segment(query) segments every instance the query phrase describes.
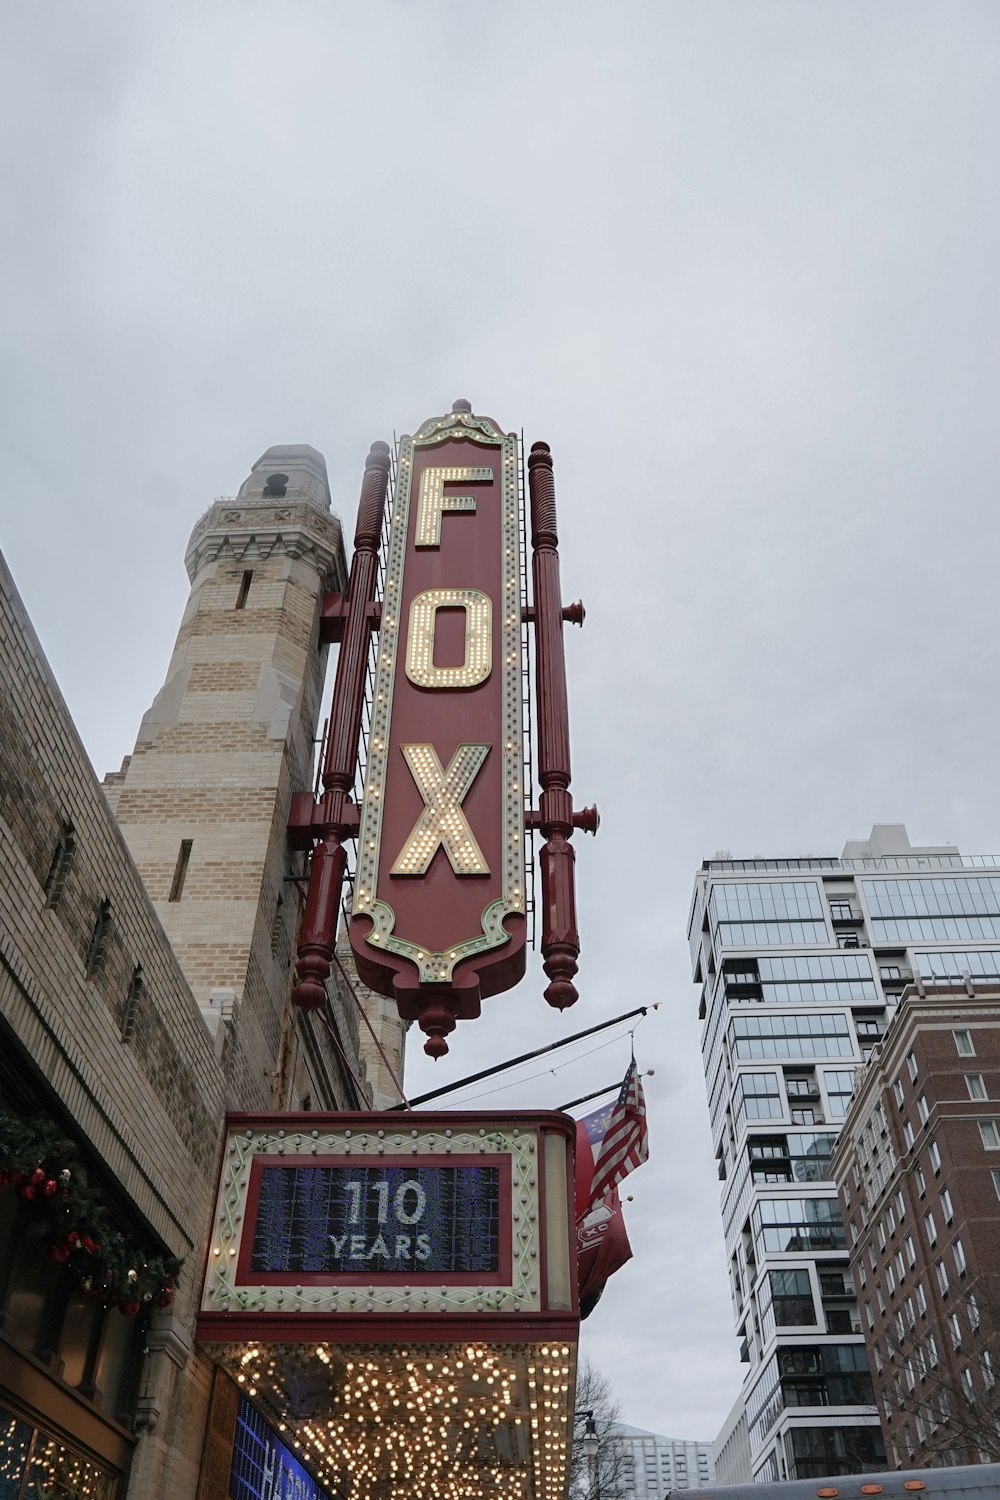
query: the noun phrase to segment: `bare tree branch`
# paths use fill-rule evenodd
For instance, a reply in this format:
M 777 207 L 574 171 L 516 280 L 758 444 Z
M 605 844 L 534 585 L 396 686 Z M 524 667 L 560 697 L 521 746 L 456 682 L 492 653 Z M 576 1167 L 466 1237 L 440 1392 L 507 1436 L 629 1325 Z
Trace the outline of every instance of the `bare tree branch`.
M 623 1437 L 619 1419 L 620 1409 L 607 1378 L 588 1361 L 584 1361 L 578 1372 L 576 1392 L 576 1411 L 593 1411 L 598 1444 L 596 1456 L 590 1457 L 584 1449 L 585 1422 L 582 1418 L 575 1421 L 571 1454 L 569 1500 L 627 1500 L 633 1493 L 633 1460 L 629 1444 Z
M 929 1328 L 923 1318 L 909 1322 L 910 1313 L 896 1312 L 896 1327 L 888 1331 L 880 1381 L 891 1406 L 882 1413 L 889 1436 L 898 1442 L 901 1457 L 919 1460 L 946 1457 L 957 1463 L 1000 1461 L 1000 1274 L 987 1273 L 968 1285 L 950 1287 L 945 1305 L 945 1322 Z

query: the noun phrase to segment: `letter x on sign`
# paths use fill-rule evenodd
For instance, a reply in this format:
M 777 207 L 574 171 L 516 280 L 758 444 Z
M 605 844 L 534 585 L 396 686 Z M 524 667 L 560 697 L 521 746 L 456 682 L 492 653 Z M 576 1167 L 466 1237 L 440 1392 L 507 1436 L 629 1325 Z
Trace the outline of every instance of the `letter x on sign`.
M 400 747 L 425 806 L 391 869 L 391 875 L 419 876 L 425 874 L 439 846 L 443 846 L 456 875 L 489 875 L 489 868 L 461 806 L 489 752 L 490 745 L 460 743 L 445 772 L 432 744 L 404 744 Z

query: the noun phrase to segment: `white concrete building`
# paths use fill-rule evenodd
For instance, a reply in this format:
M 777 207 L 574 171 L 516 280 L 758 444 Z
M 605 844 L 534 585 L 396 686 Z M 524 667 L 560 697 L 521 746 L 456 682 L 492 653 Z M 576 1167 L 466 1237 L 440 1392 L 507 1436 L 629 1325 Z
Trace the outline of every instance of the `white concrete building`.
M 904 984 L 913 978 L 1000 977 L 1000 860 L 964 857 L 954 847 L 912 848 L 903 825 L 876 825 L 869 840 L 847 843 L 842 857 L 710 859 L 697 875 L 689 926 L 693 975 L 701 990 L 702 1049 L 713 1137 L 722 1187 L 722 1210 L 737 1333 L 748 1371 L 743 1390 L 753 1477 L 760 1481 L 871 1471 L 885 1463 L 845 1233 L 829 1162 L 852 1089 L 855 1070 L 877 1044 Z
M 632 1494 L 639 1500 L 665 1500 L 672 1491 L 697 1488 L 713 1483 L 715 1478 L 711 1443 L 677 1440 L 638 1428 L 622 1425 L 619 1432 L 632 1461 L 633 1483 Z

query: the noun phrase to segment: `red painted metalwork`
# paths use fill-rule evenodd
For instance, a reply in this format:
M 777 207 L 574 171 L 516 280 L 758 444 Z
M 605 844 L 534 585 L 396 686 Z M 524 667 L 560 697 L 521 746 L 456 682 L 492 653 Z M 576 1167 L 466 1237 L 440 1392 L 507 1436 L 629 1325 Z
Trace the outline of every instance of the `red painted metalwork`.
M 358 753 L 370 632 L 378 616 L 372 607 L 376 589 L 378 554 L 390 463 L 390 450 L 385 442 L 375 442 L 367 458 L 358 509 L 354 553 L 346 598 L 336 610 L 337 631 L 328 633 L 341 641 L 322 779 L 323 795 L 310 811 L 307 839 L 320 838 L 312 856 L 305 914 L 298 947 L 297 980 L 291 997 L 304 1010 L 319 1009 L 325 1002 L 325 984 L 332 962 L 342 885 L 348 862 L 342 841 L 357 833 L 360 811 L 350 799 Z
M 542 1314 L 501 1314 L 496 1322 L 489 1314 L 410 1313 L 391 1320 L 384 1316 L 337 1314 L 334 1324 L 329 1316 L 304 1313 L 200 1313 L 197 1324 L 197 1339 L 203 1344 L 256 1341 L 273 1344 L 298 1344 L 335 1339 L 339 1344 L 385 1345 L 466 1344 L 487 1339 L 508 1344 L 539 1343 L 550 1341 L 575 1343 L 579 1335 L 579 1312 L 548 1311 Z
M 389 462 L 388 447 L 374 443 L 366 465 L 348 593 L 324 601 L 319 639 L 341 643 L 320 795 L 295 794 L 288 828 L 293 845 L 313 850 L 293 999 L 307 1010 L 323 1006 L 348 858 L 342 844 L 361 830 L 362 812 L 351 800 L 361 723 L 370 633 L 379 630 L 389 672 L 377 701 L 385 705 L 375 809 L 367 807 L 350 936 L 360 980 L 375 991 L 395 999 L 403 1019 L 416 1019 L 427 1036 L 425 1052 L 440 1057 L 458 1019 L 478 1016 L 482 999 L 512 987 L 524 975 L 526 932 L 522 875 L 499 882 L 514 825 L 541 831 L 541 945 L 548 1003 L 561 1010 L 575 1002 L 579 938 L 575 908 L 574 829 L 597 833 L 597 808 L 573 808 L 563 625 L 584 623 L 583 605 L 562 603 L 552 457 L 547 443 L 534 443 L 528 462 L 534 602 L 519 616 L 534 628 L 540 795 L 538 807 L 522 815 L 508 761 L 518 732 L 500 727 L 516 643 L 503 634 L 511 588 L 509 524 L 515 441 L 460 400 L 452 407 L 458 418 L 425 424 L 415 442 L 405 438 L 402 465 L 404 493 L 411 497 L 394 532 L 399 577 L 383 625 L 383 606 L 374 598 Z M 403 671 L 410 603 L 442 589 L 475 591 L 492 601 L 491 672 L 469 685 L 425 684 Z M 405 847 L 427 800 L 399 756 L 402 746 L 431 749 L 445 768 L 462 745 L 487 749 L 460 808 L 481 846 L 484 870 L 458 874 L 440 849 L 421 873 L 392 869 L 393 854 Z M 490 475 L 444 481 L 474 496 L 465 516 L 450 514 L 435 543 L 416 542 L 416 495 L 426 467 L 488 471 Z M 434 631 L 431 660 L 441 669 L 464 660 L 458 610 L 442 607 Z M 480 925 L 503 902 L 502 933 Z M 516 816 L 503 799 L 517 799 Z
M 542 890 L 542 964 L 550 981 L 544 993 L 549 1004 L 561 1010 L 573 1004 L 579 996 L 574 981 L 580 947 L 575 908 L 574 849 L 569 841 L 576 826 L 596 834 L 599 821 L 596 807 L 574 814 L 570 785 L 571 777 L 568 707 L 562 630 L 565 618 L 583 620 L 582 606 L 563 611 L 559 573 L 558 540 L 552 457 L 547 443 L 533 443 L 528 462 L 530 503 L 538 729 L 538 773 L 542 790 L 536 823 L 545 840 L 539 855 Z

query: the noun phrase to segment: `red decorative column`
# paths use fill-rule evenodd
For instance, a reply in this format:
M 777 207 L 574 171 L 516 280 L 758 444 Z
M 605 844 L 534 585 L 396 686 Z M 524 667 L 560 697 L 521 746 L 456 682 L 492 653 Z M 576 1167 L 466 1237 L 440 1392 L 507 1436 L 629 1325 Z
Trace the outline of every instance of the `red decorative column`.
M 542 790 L 536 822 L 545 840 L 539 855 L 542 895 L 542 950 L 544 970 L 550 981 L 544 993 L 549 1004 L 563 1010 L 579 998 L 574 982 L 580 945 L 575 910 L 575 855 L 570 839 L 576 825 L 596 833 L 598 818 L 594 808 L 575 816 L 570 791 L 571 770 L 559 560 L 552 457 L 547 443 L 534 443 L 528 459 L 534 606 L 536 689 L 538 726 L 538 772 Z
M 335 944 L 338 912 L 347 859 L 342 840 L 355 835 L 359 825 L 358 807 L 350 800 L 358 754 L 369 638 L 373 624 L 378 558 L 391 455 L 387 443 L 375 442 L 367 458 L 358 509 L 352 565 L 346 597 L 331 602 L 329 639 L 341 639 L 322 777 L 323 796 L 312 814 L 312 831 L 320 839 L 312 854 L 306 909 L 298 947 L 297 980 L 292 999 L 304 1009 L 317 1009 L 323 1004 Z

